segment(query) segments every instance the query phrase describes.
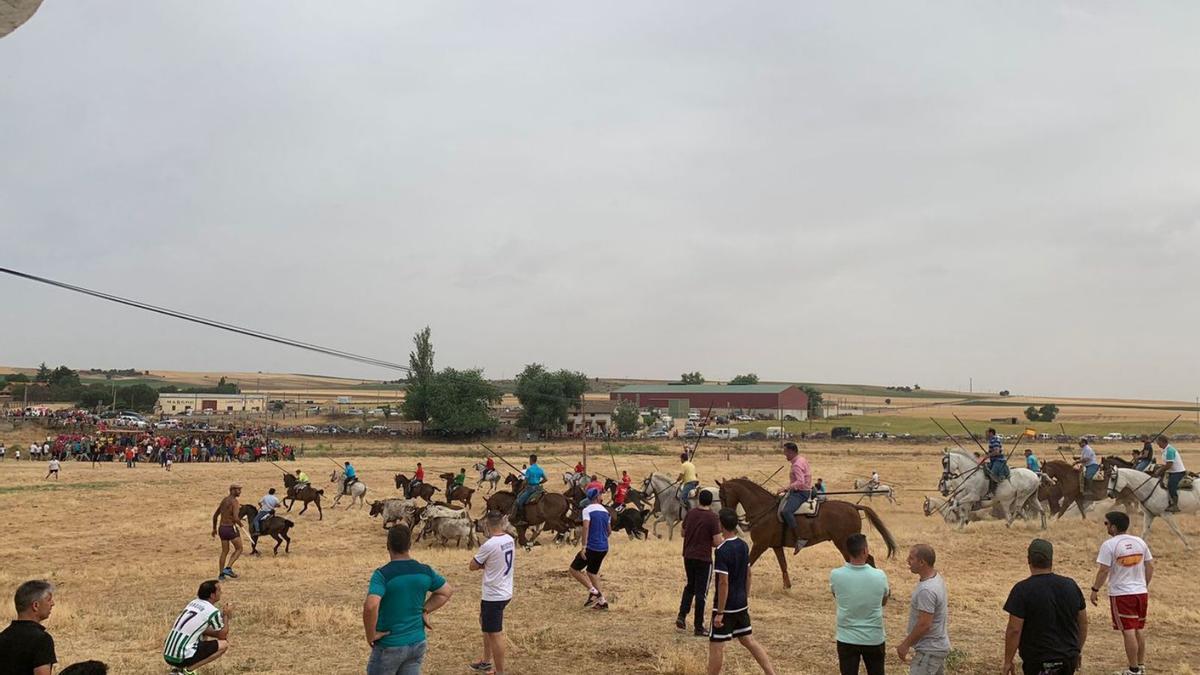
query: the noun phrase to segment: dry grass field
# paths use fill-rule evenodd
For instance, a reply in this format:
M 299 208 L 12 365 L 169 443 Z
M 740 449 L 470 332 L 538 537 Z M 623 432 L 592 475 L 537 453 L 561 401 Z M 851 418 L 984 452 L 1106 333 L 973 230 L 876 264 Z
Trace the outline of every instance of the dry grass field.
M 231 481 L 243 482 L 247 502 L 281 483 L 272 465 L 177 465 L 171 474 L 150 466 L 66 464 L 59 484 L 43 482 L 44 465 L 10 460 L 0 464 L 0 511 L 7 544 L 0 553 L 0 587 L 6 597 L 24 579 L 46 577 L 58 584 L 57 605 L 47 627 L 56 638 L 61 665 L 93 657 L 108 661 L 117 673 L 166 673 L 158 652 L 167 626 L 201 581 L 216 575 L 218 543 L 209 536 L 211 513 Z M 518 555 L 515 599 L 506 620 L 513 673 L 569 673 L 586 666 L 611 673 L 703 673 L 706 641 L 676 632 L 672 624 L 683 579 L 679 540 L 630 541 L 618 533 L 603 571 L 613 607 L 607 614 L 581 608 L 585 593 L 564 574 L 572 549 L 549 544 Z M 360 609 L 370 571 L 386 561 L 384 530 L 363 511 L 327 508 L 322 522 L 313 509 L 296 521 L 291 555 L 242 560 L 237 566 L 242 578 L 227 583 L 223 604 L 234 609 L 231 652 L 205 673 L 362 673 L 368 650 L 362 635 Z M 902 547 L 896 558 L 880 562 L 892 582 L 894 598 L 886 610 L 889 644 L 901 639 L 914 579 L 903 562 L 905 546 L 922 541 L 934 543 L 951 590 L 952 673 L 996 673 L 1005 621 L 1001 607 L 1009 586 L 1026 575 L 1024 548 L 1038 532 L 1031 524 L 973 523 L 962 534 L 921 513 L 921 491 L 937 483 L 936 448 L 813 446 L 804 450 L 835 491 L 876 467 L 887 481 L 903 486 L 900 505 L 875 504 Z M 789 559 L 795 587 L 785 591 L 772 555 L 758 561 L 751 603 L 756 636 L 766 645 L 780 673 L 832 673 L 834 605 L 827 588 L 828 571 L 841 562 L 832 546 L 824 544 Z M 1191 673 L 1200 668 L 1194 644 L 1200 617 L 1195 559 L 1163 528 L 1150 538 L 1159 563 L 1153 589 L 1148 664 L 1158 673 Z M 460 673 L 478 653 L 479 574 L 466 571 L 469 551 L 430 547 L 421 542 L 414 556 L 443 572 L 456 592 L 448 607 L 434 615 L 426 673 Z M 1089 586 L 1102 526 L 1076 517 L 1052 524 L 1047 536 L 1056 544 L 1058 570 Z M 702 445 L 698 463 L 703 479 L 741 475 L 763 478 L 783 463 L 766 448 L 726 460 L 722 448 Z M 1093 610 L 1084 673 L 1107 673 L 1121 665 L 1120 643 L 1108 625 L 1105 605 Z M 370 456 L 356 460 L 373 499 L 395 495 L 390 474 L 415 464 L 414 457 Z M 470 465 L 461 447 L 420 446 L 432 473 Z M 621 456 L 618 463 L 639 478 L 654 468 L 672 469 L 668 456 Z M 742 649 L 730 648 L 726 673 L 752 673 L 754 664 Z M 333 466 L 328 458 L 307 457 L 296 462 L 322 483 Z M 573 461 L 578 448 L 564 445 L 542 452 Z M 1184 517 L 1185 530 L 1200 544 L 1200 520 Z M 609 457 L 598 457 L 592 469 L 612 472 Z M 868 534 L 878 554 L 884 546 L 876 533 Z M 900 673 L 900 665 L 892 654 L 888 667 Z M 547 462 L 553 478 L 562 464 Z M 0 619 L 12 617 L 6 601 Z

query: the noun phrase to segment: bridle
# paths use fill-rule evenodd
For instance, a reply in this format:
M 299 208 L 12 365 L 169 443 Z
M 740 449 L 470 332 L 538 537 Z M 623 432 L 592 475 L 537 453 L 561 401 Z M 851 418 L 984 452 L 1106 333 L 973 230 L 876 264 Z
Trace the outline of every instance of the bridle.
M 1160 487 L 1160 482 L 1159 478 L 1153 475 L 1148 475 L 1145 479 L 1135 487 L 1131 488 L 1131 491 L 1138 500 L 1142 507 L 1149 511 L 1147 503 L 1150 499 Z M 1119 493 L 1116 488 L 1117 482 L 1119 478 L 1119 473 L 1115 467 L 1111 472 L 1108 489 L 1108 496 L 1115 499 Z M 1151 490 L 1144 499 L 1138 496 L 1138 490 L 1151 481 L 1155 481 L 1155 484 Z

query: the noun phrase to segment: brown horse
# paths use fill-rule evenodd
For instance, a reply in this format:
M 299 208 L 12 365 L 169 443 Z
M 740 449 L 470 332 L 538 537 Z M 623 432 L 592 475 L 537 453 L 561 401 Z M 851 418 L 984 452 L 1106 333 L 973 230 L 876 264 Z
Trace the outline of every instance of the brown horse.
M 272 515 L 262 522 L 260 530 L 257 534 L 251 534 L 252 547 L 251 554 L 260 555 L 256 548 L 259 536 L 266 535 L 271 536 L 276 542 L 273 555 L 277 555 L 280 544 L 286 540 L 285 553 L 290 553 L 290 539 L 288 532 L 296 523 L 280 516 Z M 246 519 L 248 531 L 253 532 L 252 521 L 257 515 L 257 510 L 254 505 L 244 504 L 239 511 L 239 519 Z
M 454 485 L 455 474 L 451 473 L 443 473 L 438 476 L 446 481 L 446 503 L 457 501 L 463 503 L 469 512 L 472 506 L 471 502 L 475 489 L 469 488 L 464 485 L 460 486 Z
M 544 492 L 537 502 L 528 504 L 524 507 L 524 524 L 512 523 L 518 534 L 518 544 L 529 547 L 543 528 L 547 528 L 561 535 L 570 531 L 575 524 L 568 515 L 568 506 L 567 498 L 560 494 L 552 492 Z M 499 491 L 489 496 L 486 503 L 488 511 L 498 511 L 504 513 L 510 513 L 517 496 L 524 487 L 524 480 L 510 473 L 505 480 L 506 485 L 512 485 L 512 491 Z M 529 528 L 535 528 L 535 533 L 528 539 L 525 534 Z
M 404 474 L 400 473 L 394 476 L 396 488 L 402 490 L 405 495 L 409 498 L 423 498 L 427 503 L 432 501 L 433 495 L 441 489 L 424 482 L 420 483 L 412 494 L 409 493 L 408 488 L 410 481 Z
M 307 509 L 310 502 L 315 502 L 319 515 L 319 520 L 323 520 L 323 512 L 321 506 L 321 497 L 324 493 L 324 489 L 317 489 L 308 484 L 298 490 L 296 478 L 293 474 L 284 473 L 284 483 L 286 490 L 286 496 L 283 501 L 286 506 L 286 510 L 290 512 L 294 503 L 298 498 L 304 505 L 298 515 L 302 515 Z
M 749 522 L 752 544 L 749 561 L 752 566 L 769 548 L 775 552 L 781 571 L 785 588 L 790 588 L 791 584 L 783 546 L 794 546 L 795 536 L 785 528 L 778 515 L 779 498 L 749 479 L 739 478 L 717 482 L 721 502 L 725 507 L 735 509 L 741 505 Z M 882 537 L 887 547 L 887 557 L 892 558 L 897 547 L 894 538 L 874 510 L 867 506 L 835 500 L 821 502 L 816 517 L 797 516 L 796 520 L 802 538 L 807 540 L 806 546 L 828 541 L 834 544 L 845 560 L 851 559 L 845 543 L 847 538 L 862 531 L 862 520 L 859 513 L 865 514 Z M 869 556 L 868 563 L 874 565 L 874 558 Z
M 1107 481 L 1092 480 L 1085 492 L 1081 486 L 1081 470 L 1066 462 L 1057 460 L 1050 460 L 1041 464 L 1042 472 L 1053 479 L 1062 496 L 1062 502 L 1058 507 L 1055 514 L 1056 519 L 1061 518 L 1072 505 L 1077 507 L 1082 518 L 1086 518 L 1084 507 L 1084 502 L 1093 502 L 1105 499 L 1107 495 Z

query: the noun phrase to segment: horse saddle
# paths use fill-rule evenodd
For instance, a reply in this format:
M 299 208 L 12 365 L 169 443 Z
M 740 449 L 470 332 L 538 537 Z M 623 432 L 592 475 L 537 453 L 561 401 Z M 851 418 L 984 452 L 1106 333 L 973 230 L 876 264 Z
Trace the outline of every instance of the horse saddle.
M 536 490 L 525 503 L 526 506 L 538 503 L 545 494 L 544 490 Z
M 1190 490 L 1194 489 L 1194 482 L 1197 476 L 1189 472 L 1181 480 L 1178 487 L 1179 490 Z M 1168 485 L 1168 474 L 1164 472 L 1160 480 L 1160 487 L 1163 489 L 1167 489 Z
M 819 506 L 819 502 L 814 498 L 802 503 L 793 513 L 797 516 L 814 517 L 818 516 Z M 783 519 L 783 508 L 786 501 L 786 496 L 778 499 L 777 514 L 777 518 L 781 523 Z

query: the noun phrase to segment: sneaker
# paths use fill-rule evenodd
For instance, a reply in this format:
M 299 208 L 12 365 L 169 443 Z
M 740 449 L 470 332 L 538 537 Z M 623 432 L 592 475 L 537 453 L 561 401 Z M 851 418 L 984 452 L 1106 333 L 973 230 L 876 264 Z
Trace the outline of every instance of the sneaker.
M 584 605 L 585 608 L 592 606 L 600 597 L 600 594 L 597 592 L 593 592 L 589 591 L 589 595 Z
M 222 570 L 219 575 L 218 577 L 218 581 L 224 581 L 229 578 L 224 570 Z
M 609 606 L 607 602 L 598 602 L 592 606 L 593 609 L 600 610 L 608 610 Z
M 709 637 L 709 630 L 703 626 L 699 626 L 694 629 L 693 635 L 696 637 Z
M 493 665 L 489 662 L 484 661 L 480 661 L 469 664 L 469 667 L 473 670 L 479 672 L 484 672 L 492 670 Z
M 686 622 L 684 617 L 678 617 L 675 622 L 675 627 L 679 630 L 686 630 Z
M 239 577 L 238 576 L 231 567 L 227 567 L 223 572 L 227 577 L 235 579 Z

